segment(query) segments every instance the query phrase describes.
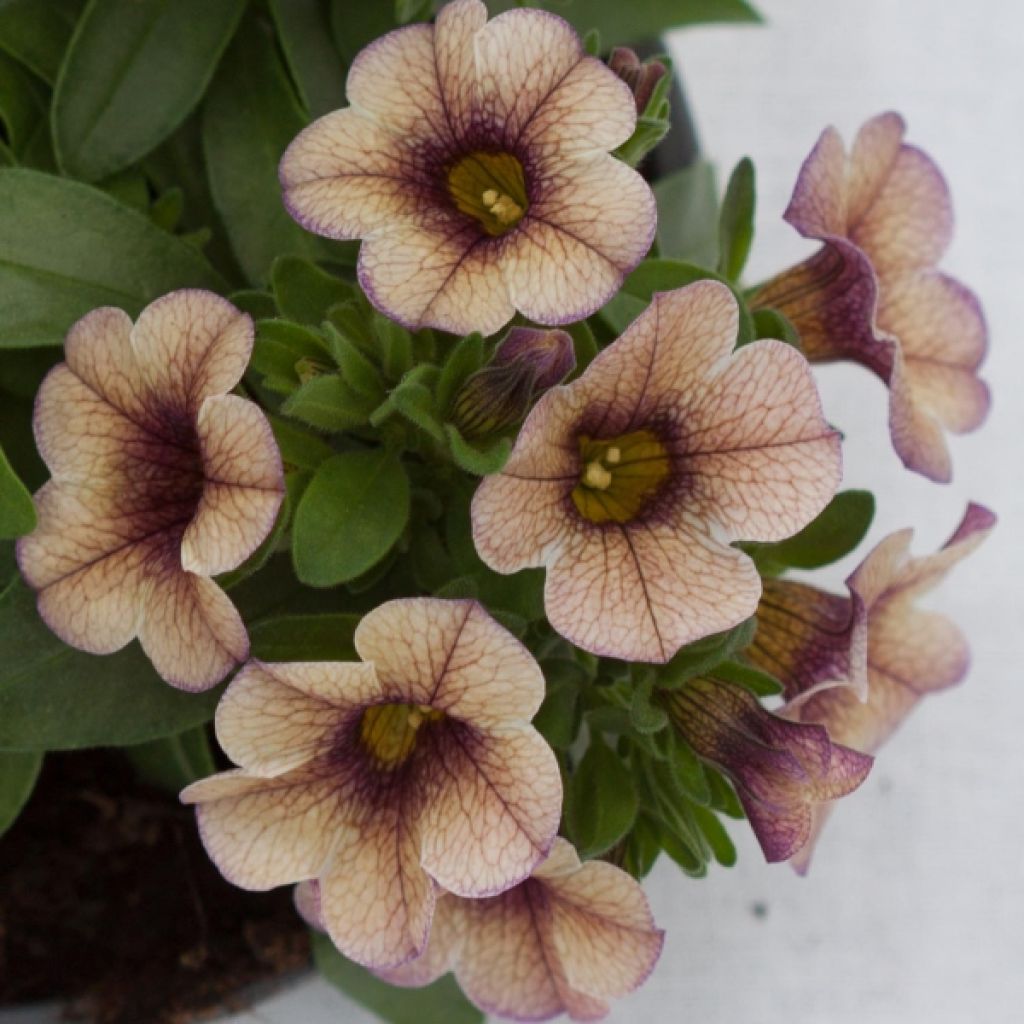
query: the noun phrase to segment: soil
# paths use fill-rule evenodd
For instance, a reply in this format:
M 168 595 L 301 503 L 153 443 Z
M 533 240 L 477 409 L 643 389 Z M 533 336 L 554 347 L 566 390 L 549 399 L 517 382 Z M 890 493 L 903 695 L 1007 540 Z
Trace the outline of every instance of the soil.
M 30 803 L 0 843 L 0 1006 L 43 1000 L 61 1000 L 66 1018 L 106 1024 L 178 1024 L 249 1004 L 244 995 L 256 983 L 300 969 L 309 963 L 308 934 L 292 905 L 290 890 L 251 894 L 227 884 L 209 860 L 198 839 L 193 813 L 171 795 L 136 783 L 129 763 L 113 751 L 49 755 Z

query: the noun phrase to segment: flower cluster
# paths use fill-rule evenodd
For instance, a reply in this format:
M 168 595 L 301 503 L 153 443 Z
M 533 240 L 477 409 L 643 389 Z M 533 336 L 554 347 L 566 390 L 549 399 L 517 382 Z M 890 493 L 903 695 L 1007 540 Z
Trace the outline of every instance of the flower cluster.
M 453 0 L 430 22 L 401 26 L 368 45 L 348 67 L 347 106 L 314 120 L 288 145 L 278 167 L 285 208 L 303 228 L 330 239 L 361 240 L 355 273 L 278 260 L 271 289 L 234 295 L 258 320 L 210 290 L 174 289 L 131 316 L 111 306 L 87 312 L 67 333 L 63 359 L 41 382 L 33 416 L 36 444 L 52 477 L 34 495 L 36 526 L 17 541 L 17 560 L 44 622 L 67 646 L 107 655 L 138 639 L 158 675 L 179 690 L 207 690 L 237 672 L 218 697 L 214 735 L 232 767 L 184 788 L 209 855 L 230 882 L 253 891 L 294 884 L 299 912 L 344 955 L 396 986 L 423 987 L 450 971 L 476 1006 L 515 1019 L 598 1019 L 651 973 L 664 943 L 639 882 L 663 850 L 694 875 L 729 844 L 717 814 L 745 814 L 767 858 L 805 869 L 829 808 L 864 780 L 881 745 L 921 698 L 963 678 L 967 644 L 952 622 L 913 603 L 988 534 L 995 516 L 973 503 L 947 546 L 932 556 L 911 558 L 909 529 L 880 541 L 836 595 L 785 577 L 823 531 L 846 555 L 870 525 L 841 512 L 841 436 L 824 414 L 810 363 L 840 359 L 863 362 L 890 387 L 892 443 L 907 467 L 939 481 L 951 475 L 943 432 L 975 429 L 987 414 L 988 391 L 977 375 L 987 336 L 974 295 L 935 268 L 951 234 L 949 194 L 932 160 L 903 141 L 903 121 L 889 113 L 866 124 L 849 154 L 829 129 L 805 162 L 785 218 L 823 249 L 748 293 L 733 276 L 650 257 L 656 218 L 653 191 L 622 155 L 644 112 L 658 106 L 669 68 L 619 48 L 602 64 L 561 17 L 515 8 L 490 19 L 481 0 Z M 765 321 L 794 327 L 788 343 L 757 331 Z M 259 601 L 242 602 L 251 575 Z M 760 697 L 782 693 L 774 711 Z

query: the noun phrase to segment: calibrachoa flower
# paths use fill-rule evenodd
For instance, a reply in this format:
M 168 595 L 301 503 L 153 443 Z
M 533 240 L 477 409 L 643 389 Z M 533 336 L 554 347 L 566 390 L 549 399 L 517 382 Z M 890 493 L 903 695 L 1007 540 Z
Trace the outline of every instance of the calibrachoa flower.
M 473 535 L 480 557 L 494 570 L 507 574 L 529 566 L 546 566 L 545 606 L 551 626 L 578 646 L 598 654 L 637 661 L 665 662 L 684 644 L 735 625 L 754 613 L 762 587 L 752 560 L 729 544 L 735 539 L 776 540 L 793 534 L 814 518 L 835 492 L 840 476 L 839 438 L 823 420 L 818 396 L 805 359 L 792 347 L 776 341 L 758 341 L 733 353 L 739 312 L 730 290 L 718 282 L 704 281 L 655 296 L 649 308 L 571 384 L 550 390 L 531 411 L 503 472 L 483 480 L 472 504 Z
M 939 583 L 950 569 L 983 542 L 996 520 L 986 508 L 971 504 L 956 532 L 938 553 L 917 559 L 908 554 L 913 531 L 907 529 L 888 536 L 871 552 L 850 579 L 851 600 L 780 580 L 766 594 L 770 609 L 759 608 L 757 645 L 746 653 L 751 660 L 776 673 L 784 681 L 789 702 L 787 714 L 802 722 L 824 724 L 833 740 L 867 753 L 874 753 L 924 696 L 958 683 L 966 673 L 969 659 L 967 644 L 958 627 L 942 615 L 914 607 L 917 597 Z M 866 619 L 866 646 L 854 638 L 854 630 L 828 629 L 829 609 L 836 609 L 835 622 L 842 603 L 849 609 L 859 601 Z M 847 685 L 817 689 L 823 681 L 836 679 L 835 666 L 846 658 L 867 676 L 866 698 Z M 765 649 L 781 650 L 785 645 L 793 652 L 789 659 L 764 658 Z M 806 870 L 814 842 L 804 849 L 795 866 Z M 825 807 L 815 811 L 814 839 L 825 821 Z
M 182 793 L 182 800 L 197 804 L 199 829 L 211 857 L 229 880 L 247 889 L 263 889 L 318 878 L 325 926 L 335 944 L 350 958 L 377 968 L 396 966 L 423 952 L 429 933 L 438 886 L 466 897 L 491 896 L 523 880 L 549 852 L 561 811 L 561 781 L 554 754 L 529 723 L 544 697 L 544 678 L 529 652 L 475 602 L 426 599 L 393 600 L 365 616 L 354 633 L 360 663 L 248 664 L 229 686 L 217 709 L 216 730 L 222 748 L 241 768 L 197 782 Z
M 26 581 L 38 591 L 38 611 L 50 628 L 68 644 L 93 653 L 112 653 L 136 637 L 160 674 L 177 688 L 197 690 L 212 686 L 249 653 L 245 626 L 230 600 L 209 577 L 237 567 L 267 537 L 285 493 L 281 459 L 266 417 L 254 403 L 228 393 L 245 371 L 253 344 L 253 321 L 229 302 L 208 291 L 181 290 L 158 299 L 143 310 L 135 324 L 120 308 L 104 307 L 87 314 L 69 330 L 64 359 L 44 380 L 37 398 L 33 422 L 38 448 L 53 477 L 35 495 L 39 527 L 17 544 L 18 561 Z
M 570 843 L 558 838 L 549 857 L 523 883 L 497 896 L 469 901 L 445 893 L 439 898 L 429 943 L 421 957 L 393 970 L 377 972 L 392 984 L 416 987 L 426 985 L 451 970 L 469 998 L 485 1012 L 521 1020 L 544 1020 L 565 1011 L 575 1020 L 597 1020 L 608 1014 L 608 1000 L 631 992 L 647 979 L 661 952 L 664 933 L 656 927 L 641 886 L 622 870 L 602 861 L 581 862 Z M 314 883 L 305 883 L 295 894 L 302 915 L 315 926 L 319 925 L 319 893 Z
M 537 397 L 562 381 L 575 366 L 575 354 L 572 338 L 567 332 L 555 329 L 541 330 L 523 327 L 513 328 L 497 348 L 490 363 L 469 377 L 454 400 L 452 408 L 452 420 L 465 438 L 481 438 L 501 432 L 519 423 Z
M 907 467 L 941 482 L 952 475 L 943 429 L 958 433 L 973 430 L 986 419 L 990 393 L 976 373 L 987 348 L 987 330 L 977 298 L 964 285 L 935 269 L 952 236 L 952 212 L 947 186 L 934 162 L 920 150 L 902 142 L 906 125 L 898 115 L 888 112 L 863 125 L 848 157 L 836 130 L 827 128 L 803 165 L 785 219 L 803 235 L 826 243 L 818 253 L 768 282 L 754 297 L 754 306 L 772 306 L 783 312 L 797 327 L 805 353 L 811 361 L 854 360 L 874 371 L 890 387 L 890 429 L 895 449 Z
M 349 69 L 346 89 L 351 106 L 319 118 L 292 142 L 280 164 L 285 205 L 306 229 L 333 238 L 363 238 L 357 275 L 368 297 L 382 312 L 412 328 L 431 326 L 459 333 L 494 333 L 518 311 L 541 324 L 559 324 L 583 318 L 604 304 L 650 248 L 657 218 L 652 193 L 638 174 L 608 153 L 631 136 L 637 116 L 630 88 L 598 60 L 586 55 L 575 31 L 562 18 L 537 10 L 510 10 L 489 21 L 480 0 L 456 0 L 440 10 L 435 25 L 416 24 L 388 33 L 360 52 Z
M 737 685 L 713 679 L 697 678 L 675 691 L 662 691 L 661 698 L 676 729 L 698 755 L 718 766 L 730 777 L 768 862 L 789 859 L 806 845 L 812 834 L 814 810 L 822 803 L 846 795 L 859 786 L 870 769 L 873 758 L 832 741 L 824 726 L 793 722 L 767 711 L 753 695 Z

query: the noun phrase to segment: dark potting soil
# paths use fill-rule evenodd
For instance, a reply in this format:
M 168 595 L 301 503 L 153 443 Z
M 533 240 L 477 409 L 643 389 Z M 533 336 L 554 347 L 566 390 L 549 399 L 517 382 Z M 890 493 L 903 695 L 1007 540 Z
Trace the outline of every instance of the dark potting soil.
M 113 751 L 49 755 L 33 796 L 17 822 L 0 841 L 0 1006 L 43 1000 L 61 1000 L 68 1018 L 105 1024 L 181 1024 L 226 1008 L 238 1009 L 247 1003 L 240 993 L 254 984 L 301 968 L 309 962 L 308 933 L 293 908 L 289 890 L 253 894 L 227 884 L 209 860 L 197 836 L 194 815 L 171 795 L 136 783 L 129 763 Z

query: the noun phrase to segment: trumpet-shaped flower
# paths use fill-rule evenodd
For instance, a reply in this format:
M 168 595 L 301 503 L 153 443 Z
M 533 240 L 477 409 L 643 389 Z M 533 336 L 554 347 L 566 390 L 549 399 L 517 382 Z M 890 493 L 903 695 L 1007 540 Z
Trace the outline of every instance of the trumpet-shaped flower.
M 748 658 L 779 675 L 787 685 L 787 715 L 801 722 L 823 724 L 834 741 L 874 754 L 923 697 L 961 681 L 969 662 L 968 646 L 958 627 L 943 615 L 914 607 L 916 598 L 939 583 L 950 569 L 980 544 L 994 525 L 994 515 L 982 506 L 971 504 L 956 532 L 938 553 L 917 559 L 908 554 L 913 531 L 904 530 L 888 536 L 872 551 L 848 581 L 852 596 L 848 601 L 800 584 L 777 581 L 758 609 L 758 635 Z M 841 677 L 834 667 L 845 659 L 855 673 L 866 676 L 866 692 L 855 686 L 820 685 Z M 831 629 L 825 624 L 842 620 L 840 605 L 847 604 L 847 619 L 859 622 L 855 629 Z M 825 820 L 826 807 L 816 809 L 813 836 L 815 840 Z M 778 651 L 787 646 L 794 652 L 787 661 L 765 656 L 765 651 Z M 806 870 L 814 842 L 804 848 L 795 866 Z
M 522 881 L 549 852 L 561 811 L 561 781 L 554 754 L 529 723 L 545 694 L 542 674 L 528 651 L 472 601 L 409 599 L 389 602 L 364 617 L 355 633 L 358 663 L 248 664 L 230 684 L 217 710 L 216 733 L 223 748 L 240 768 L 192 784 L 181 798 L 197 805 L 200 833 L 211 857 L 229 880 L 248 889 L 263 889 L 309 879 L 319 880 L 324 924 L 335 944 L 351 959 L 376 968 L 393 967 L 421 954 L 428 939 L 438 886 L 467 897 L 490 896 Z
M 677 690 L 663 692 L 662 700 L 676 729 L 698 755 L 718 766 L 730 777 L 768 862 L 787 860 L 803 848 L 811 838 L 816 807 L 852 792 L 867 777 L 873 758 L 832 741 L 824 726 L 794 722 L 766 711 L 752 694 L 735 684 L 698 677 Z
M 536 10 L 510 10 L 489 21 L 481 0 L 456 0 L 441 9 L 434 25 L 416 24 L 388 33 L 360 52 L 349 69 L 346 92 L 352 105 L 319 118 L 294 140 L 281 160 L 280 175 L 287 210 L 306 229 L 336 239 L 363 239 L 357 275 L 368 297 L 382 312 L 412 328 L 431 326 L 459 333 L 494 333 L 518 311 L 548 326 L 581 319 L 605 303 L 651 246 L 656 217 L 653 195 L 638 173 L 608 154 L 632 135 L 637 116 L 631 89 L 600 61 L 586 55 L 575 31 L 562 18 Z
M 233 604 L 210 577 L 236 567 L 262 542 L 274 523 L 284 492 L 281 458 L 265 416 L 254 403 L 227 393 L 244 373 L 253 343 L 252 319 L 212 292 L 183 289 L 155 301 L 142 311 L 135 325 L 124 311 L 110 307 L 96 309 L 77 322 L 66 337 L 65 360 L 51 371 L 39 390 L 33 421 L 38 448 L 53 477 L 35 494 L 38 528 L 18 543 L 18 560 L 25 579 L 37 592 L 41 618 L 68 644 L 93 653 L 111 653 L 137 637 L 159 673 L 176 687 L 197 690 L 212 686 L 249 653 L 246 630 Z
M 754 613 L 762 587 L 752 560 L 729 544 L 736 539 L 773 540 L 792 535 L 817 515 L 834 493 L 840 478 L 839 438 L 823 420 L 818 396 L 805 359 L 793 348 L 778 341 L 758 341 L 733 353 L 739 312 L 730 290 L 717 282 L 704 281 L 655 296 L 650 307 L 571 384 L 550 390 L 531 411 L 503 472 L 482 481 L 472 504 L 473 537 L 480 556 L 492 569 L 506 574 L 531 566 L 546 566 L 545 607 L 552 626 L 579 647 L 599 654 L 637 661 L 665 662 L 684 644 L 735 625 Z
M 513 1019 L 539 1021 L 566 1011 L 574 1020 L 597 1020 L 608 1014 L 608 1000 L 629 994 L 647 979 L 661 952 L 664 934 L 656 928 L 641 886 L 625 872 L 603 861 L 580 862 L 571 844 L 558 838 L 549 856 L 523 883 L 497 896 L 469 901 L 446 893 L 439 898 L 429 943 L 421 957 L 400 967 L 377 973 L 393 984 L 420 988 L 451 970 L 469 998 L 485 1012 Z M 310 924 L 320 925 L 319 892 L 307 883 L 296 892 L 297 905 Z
M 931 158 L 903 141 L 905 126 L 901 117 L 888 112 L 863 125 L 848 157 L 836 130 L 827 128 L 803 165 L 785 219 L 803 235 L 825 243 L 815 255 L 768 282 L 754 297 L 755 306 L 772 306 L 783 312 L 797 326 L 805 353 L 811 361 L 852 360 L 863 364 L 888 384 L 890 391 L 890 429 L 895 450 L 907 467 L 940 482 L 950 479 L 950 460 L 943 431 L 964 432 L 977 428 L 987 416 L 990 394 L 976 373 L 987 348 L 987 330 L 977 298 L 963 285 L 935 268 L 952 236 L 952 211 L 947 186 Z

